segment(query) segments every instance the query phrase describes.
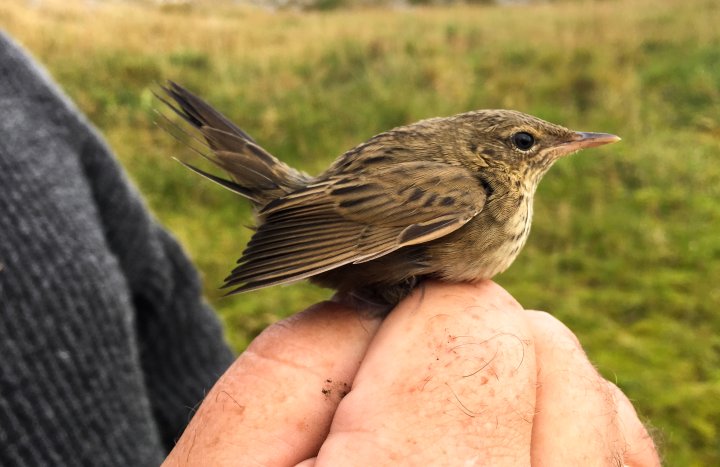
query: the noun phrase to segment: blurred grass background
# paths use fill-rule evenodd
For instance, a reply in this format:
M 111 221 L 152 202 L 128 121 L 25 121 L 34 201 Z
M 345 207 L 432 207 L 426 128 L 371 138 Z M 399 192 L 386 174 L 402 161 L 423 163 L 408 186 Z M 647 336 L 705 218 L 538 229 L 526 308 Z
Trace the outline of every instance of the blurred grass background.
M 720 92 L 720 2 L 709 0 L 563 2 L 506 6 L 451 6 L 439 8 L 356 9 L 327 12 L 272 11 L 229 3 L 190 3 L 165 5 L 136 1 L 10 1 L 0 3 L 0 25 L 34 53 L 103 133 L 161 221 L 179 238 L 203 274 L 207 297 L 223 318 L 232 344 L 240 351 L 264 326 L 330 294 L 305 284 L 273 288 L 222 300 L 217 289 L 249 237 L 250 212 L 245 202 L 183 169 L 168 156 L 191 154 L 154 124 L 155 84 L 172 78 L 200 94 L 242 126 L 272 153 L 311 173 L 317 173 L 340 153 L 380 131 L 420 119 L 480 108 L 515 108 L 579 130 L 612 132 L 623 136 L 622 143 L 563 160 L 552 169 L 539 188 L 533 232 L 528 244 L 512 268 L 496 279 L 527 307 L 551 311 L 575 331 L 600 371 L 624 390 L 655 429 L 668 465 L 720 466 Z

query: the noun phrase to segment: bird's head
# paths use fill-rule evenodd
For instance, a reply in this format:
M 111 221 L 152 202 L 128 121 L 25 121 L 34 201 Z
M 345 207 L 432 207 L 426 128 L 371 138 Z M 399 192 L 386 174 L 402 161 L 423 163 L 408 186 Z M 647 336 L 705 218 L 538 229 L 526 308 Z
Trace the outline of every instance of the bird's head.
M 517 111 L 507 110 L 481 110 L 458 115 L 458 130 L 463 133 L 461 140 L 469 141 L 467 149 L 472 153 L 471 160 L 480 168 L 498 169 L 535 187 L 541 178 L 555 161 L 562 157 L 584 149 L 620 141 L 620 137 L 605 133 L 576 132 L 563 127 Z

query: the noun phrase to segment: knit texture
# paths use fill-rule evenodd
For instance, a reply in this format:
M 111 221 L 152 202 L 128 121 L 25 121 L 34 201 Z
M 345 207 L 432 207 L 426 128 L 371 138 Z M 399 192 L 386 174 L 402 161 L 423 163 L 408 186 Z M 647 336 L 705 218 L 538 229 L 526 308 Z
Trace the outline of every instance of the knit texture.
M 232 361 L 232 354 L 223 339 L 219 322 L 203 301 L 197 274 L 176 242 L 154 221 L 101 138 L 35 63 L 7 37 L 0 34 L 0 465 L 59 466 L 63 465 L 122 466 L 158 465 L 188 422 L 193 408 Z

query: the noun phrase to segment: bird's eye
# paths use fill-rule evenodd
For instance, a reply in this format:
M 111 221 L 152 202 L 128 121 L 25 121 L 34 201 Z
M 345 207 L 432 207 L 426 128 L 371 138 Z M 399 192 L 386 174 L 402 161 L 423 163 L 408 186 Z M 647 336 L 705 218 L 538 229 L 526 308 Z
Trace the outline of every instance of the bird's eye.
M 534 137 L 530 133 L 524 132 L 517 132 L 512 137 L 512 141 L 515 146 L 519 149 L 525 151 L 530 149 L 534 145 L 535 141 Z

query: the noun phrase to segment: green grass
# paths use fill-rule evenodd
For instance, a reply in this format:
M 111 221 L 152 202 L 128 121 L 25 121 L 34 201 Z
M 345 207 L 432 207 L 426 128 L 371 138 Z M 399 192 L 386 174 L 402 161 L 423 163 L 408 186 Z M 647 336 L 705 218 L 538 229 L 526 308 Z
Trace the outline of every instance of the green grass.
M 67 4 L 43 3 L 38 9 L 11 2 L 0 6 L 0 24 L 33 51 L 106 136 L 159 219 L 176 234 L 203 273 L 207 296 L 225 321 L 229 338 L 238 351 L 267 324 L 329 295 L 306 284 L 273 288 L 223 300 L 217 288 L 249 237 L 250 212 L 243 201 L 193 175 L 169 159 L 170 155 L 192 156 L 154 124 L 152 88 L 169 78 L 181 82 L 227 113 L 271 152 L 313 174 L 342 152 L 382 130 L 430 116 L 447 115 L 476 108 L 513 107 L 579 130 L 612 132 L 623 136 L 622 143 L 560 161 L 541 183 L 536 201 L 536 215 L 530 242 L 511 269 L 496 279 L 527 307 L 551 311 L 575 331 L 600 371 L 627 392 L 642 416 L 655 426 L 668 465 L 697 466 L 720 464 L 720 27 L 720 5 L 716 1 L 632 0 L 501 7 L 341 11 L 329 13 L 269 13 L 229 5 L 162 8 L 140 3 Z

